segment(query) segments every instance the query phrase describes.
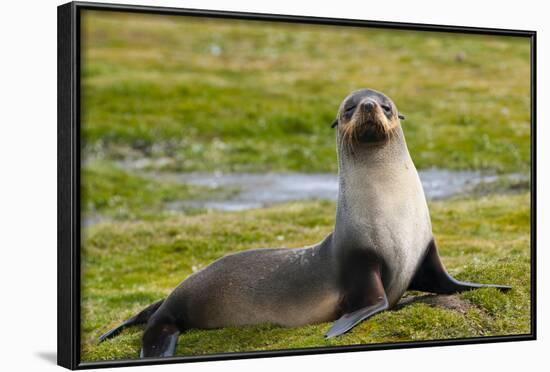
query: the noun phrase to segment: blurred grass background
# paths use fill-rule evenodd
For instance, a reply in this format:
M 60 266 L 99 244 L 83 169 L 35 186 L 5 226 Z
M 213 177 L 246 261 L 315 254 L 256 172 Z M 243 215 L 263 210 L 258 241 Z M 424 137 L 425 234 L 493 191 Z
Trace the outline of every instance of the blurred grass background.
M 434 166 L 455 169 L 490 169 L 504 172 L 529 170 L 529 125 L 530 119 L 529 40 L 524 38 L 450 34 L 326 26 L 300 25 L 131 14 L 88 13 L 83 17 L 83 136 L 87 151 L 102 151 L 112 158 L 132 150 L 144 155 L 169 158 L 161 167 L 187 171 L 191 170 L 276 171 L 289 170 L 308 172 L 336 171 L 334 140 L 330 127 L 340 103 L 351 91 L 368 87 L 384 92 L 392 98 L 406 118 L 404 125 L 410 149 L 418 168 Z
M 121 162 L 146 160 L 144 169 L 153 171 L 298 172 L 337 172 L 334 134 L 329 127 L 343 98 L 353 90 L 368 87 L 387 93 L 406 117 L 403 125 L 412 158 L 419 169 L 432 167 L 526 174 L 530 167 L 530 47 L 528 39 L 520 38 L 224 20 L 86 11 L 82 17 L 82 207 L 85 215 L 109 217 L 82 231 L 82 360 L 89 361 L 138 357 L 141 330 L 138 326 L 98 346 L 96 337 L 153 301 L 164 297 L 186 276 L 227 253 L 250 248 L 311 245 L 326 236 L 334 222 L 334 204 L 329 202 L 296 203 L 236 213 L 209 213 L 199 210 L 166 213 L 166 202 L 219 196 L 229 192 L 153 180 L 120 166 Z M 461 279 L 514 285 L 509 295 L 490 290 L 475 291 L 438 302 L 411 292 L 412 304 L 376 316 L 344 337 L 326 341 L 322 336 L 329 324 L 290 329 L 264 326 L 185 333 L 180 339 L 178 354 L 195 355 L 216 352 L 245 351 L 527 333 L 530 327 L 529 206 L 529 183 L 511 184 L 501 181 L 498 185 L 430 205 L 435 234 L 447 268 Z

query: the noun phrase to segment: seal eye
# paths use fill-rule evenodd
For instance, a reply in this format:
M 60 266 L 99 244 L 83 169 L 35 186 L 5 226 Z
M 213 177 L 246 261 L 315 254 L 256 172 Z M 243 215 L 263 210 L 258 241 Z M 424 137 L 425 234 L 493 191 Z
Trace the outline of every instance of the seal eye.
M 391 113 L 391 107 L 386 105 L 381 105 L 382 109 L 387 113 Z
M 354 105 L 349 107 L 344 110 L 344 115 L 348 120 L 351 117 L 357 105 Z

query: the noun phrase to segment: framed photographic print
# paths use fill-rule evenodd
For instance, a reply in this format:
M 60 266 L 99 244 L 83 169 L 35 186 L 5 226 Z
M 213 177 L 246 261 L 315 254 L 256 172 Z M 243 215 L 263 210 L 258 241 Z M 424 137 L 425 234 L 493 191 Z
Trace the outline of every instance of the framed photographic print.
M 72 2 L 58 7 L 58 364 L 73 369 L 492 342 L 535 340 L 535 154 L 536 32 L 524 31 L 295 16 Z

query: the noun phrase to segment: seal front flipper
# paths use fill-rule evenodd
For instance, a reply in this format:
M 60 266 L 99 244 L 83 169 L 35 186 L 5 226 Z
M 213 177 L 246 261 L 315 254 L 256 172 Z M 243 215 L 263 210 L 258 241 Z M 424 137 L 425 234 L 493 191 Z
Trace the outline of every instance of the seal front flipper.
M 325 334 L 325 338 L 330 338 L 338 336 L 343 334 L 349 331 L 355 326 L 361 322 L 382 311 L 388 309 L 388 302 L 385 294 L 378 303 L 362 308 L 351 313 L 345 314 L 335 322 L 328 332 Z
M 142 339 L 142 348 L 140 354 L 140 358 L 157 357 L 167 357 L 174 356 L 180 331 L 179 327 L 176 324 L 166 320 L 151 319 L 148 324 Z
M 386 310 L 389 306 L 385 291 L 381 280 L 379 266 L 375 264 L 367 268 L 367 276 L 363 281 L 363 286 L 359 289 L 355 288 L 347 297 L 345 301 L 345 312 L 333 325 L 325 335 L 325 338 L 332 338 L 344 334 L 363 321 L 382 311 Z
M 407 290 L 415 290 L 440 294 L 450 294 L 457 293 L 480 288 L 496 288 L 502 291 L 507 291 L 512 288 L 509 286 L 490 284 L 482 284 L 458 281 L 447 272 L 439 256 L 435 243 L 432 239 L 428 247 L 428 250 L 424 259 L 417 270 Z

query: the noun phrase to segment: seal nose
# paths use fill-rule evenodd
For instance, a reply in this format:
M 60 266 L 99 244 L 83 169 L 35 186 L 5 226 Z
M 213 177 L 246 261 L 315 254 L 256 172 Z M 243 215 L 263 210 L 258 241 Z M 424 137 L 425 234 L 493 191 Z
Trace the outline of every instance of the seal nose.
M 370 101 L 365 101 L 367 102 L 362 102 L 361 107 L 367 112 L 369 112 L 373 110 L 375 106 L 374 102 Z

